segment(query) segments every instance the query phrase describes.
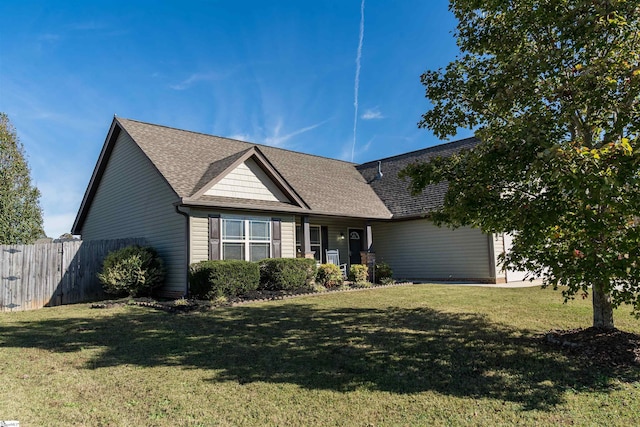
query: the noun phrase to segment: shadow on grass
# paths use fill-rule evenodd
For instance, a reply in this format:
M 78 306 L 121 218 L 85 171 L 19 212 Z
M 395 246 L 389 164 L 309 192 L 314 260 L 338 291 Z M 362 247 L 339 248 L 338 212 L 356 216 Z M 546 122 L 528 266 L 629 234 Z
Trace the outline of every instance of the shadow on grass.
M 415 393 L 429 390 L 454 396 L 478 398 L 488 397 L 519 403 L 526 409 L 545 408 L 561 403 L 566 390 L 606 390 L 613 378 L 629 381 L 637 380 L 640 375 L 592 368 L 572 363 L 555 350 L 542 349 L 538 340 L 528 332 L 489 322 L 480 315 L 445 313 L 426 308 L 352 309 L 341 308 L 328 310 L 305 304 L 274 304 L 229 308 L 201 314 L 175 315 L 138 308 L 128 309 L 97 318 L 76 318 L 22 323 L 18 326 L 0 326 L 0 347 L 32 347 L 58 352 L 75 352 L 88 347 L 99 347 L 103 350 L 98 358 L 89 362 L 87 368 L 107 367 L 128 364 L 143 366 L 171 366 L 214 370 L 210 381 L 293 383 L 305 388 L 344 391 L 360 389 L 380 390 L 395 393 Z

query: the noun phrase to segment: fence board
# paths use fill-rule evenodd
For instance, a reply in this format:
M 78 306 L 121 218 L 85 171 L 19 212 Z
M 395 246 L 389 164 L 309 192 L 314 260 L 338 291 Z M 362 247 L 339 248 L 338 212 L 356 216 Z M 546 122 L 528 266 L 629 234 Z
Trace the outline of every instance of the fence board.
M 32 245 L 0 245 L 0 311 L 21 311 L 56 305 L 76 303 L 100 299 L 106 297 L 96 275 L 100 269 L 104 258 L 110 252 L 132 244 L 145 244 L 144 239 L 116 239 L 118 240 L 78 241 Z

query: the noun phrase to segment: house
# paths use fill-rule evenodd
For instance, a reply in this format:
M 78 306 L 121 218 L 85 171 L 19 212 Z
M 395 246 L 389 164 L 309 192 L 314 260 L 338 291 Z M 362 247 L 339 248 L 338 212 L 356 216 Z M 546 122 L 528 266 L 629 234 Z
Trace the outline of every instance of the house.
M 167 265 L 167 283 L 163 291 L 166 296 L 181 296 L 188 292 L 187 274 L 189 264 L 208 259 L 236 259 L 257 260 L 269 257 L 313 257 L 323 263 L 326 249 L 338 249 L 342 263 L 352 264 L 382 260 L 390 264 L 396 277 L 417 280 L 468 280 L 503 283 L 511 277 L 497 267 L 497 257 L 504 249 L 504 235 L 488 235 L 471 228 L 449 229 L 436 227 L 428 219 L 428 212 L 442 203 L 447 184 L 430 186 L 418 197 L 410 196 L 406 183 L 397 177 L 397 172 L 410 162 L 427 160 L 433 156 L 448 155 L 477 143 L 471 138 L 359 165 L 343 161 L 115 117 L 112 123 L 71 231 L 86 240 L 141 237 L 157 249 Z

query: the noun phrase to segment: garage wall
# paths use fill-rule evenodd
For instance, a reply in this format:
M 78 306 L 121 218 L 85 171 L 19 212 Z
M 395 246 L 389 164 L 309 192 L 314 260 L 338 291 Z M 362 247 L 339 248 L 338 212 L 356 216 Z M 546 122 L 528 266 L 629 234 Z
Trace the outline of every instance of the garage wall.
M 377 261 L 385 261 L 390 265 L 396 278 L 417 280 L 438 279 L 463 280 L 461 279 L 491 281 L 491 269 L 490 238 L 477 229 L 461 228 L 454 230 L 435 226 L 431 221 L 423 219 L 405 221 L 378 223 L 373 223 L 373 242 Z
M 507 275 L 506 276 L 506 282 L 511 282 L 522 281 L 532 276 L 528 271 L 511 269 L 507 269 L 503 274 Z M 513 242 L 513 235 L 507 233 L 503 234 L 504 249 L 506 252 L 510 252 Z

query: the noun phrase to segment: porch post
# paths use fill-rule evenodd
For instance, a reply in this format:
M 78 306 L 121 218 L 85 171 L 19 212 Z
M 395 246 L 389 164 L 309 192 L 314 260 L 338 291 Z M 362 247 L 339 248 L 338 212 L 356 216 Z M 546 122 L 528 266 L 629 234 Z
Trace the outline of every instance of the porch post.
M 371 223 L 367 221 L 365 229 L 365 243 L 363 251 L 361 253 L 361 264 L 367 265 L 369 274 L 369 280 L 373 283 L 375 283 L 375 266 L 376 258 L 374 249 L 373 245 L 372 234 L 372 230 Z
M 310 228 L 309 217 L 305 215 L 301 217 L 301 228 L 302 232 L 301 239 L 301 246 L 302 252 L 301 256 L 305 258 L 314 258 L 314 253 L 311 249 L 310 242 Z
M 365 250 L 368 252 L 373 252 L 372 230 L 372 228 L 371 223 L 367 220 L 365 235 L 366 233 Z

